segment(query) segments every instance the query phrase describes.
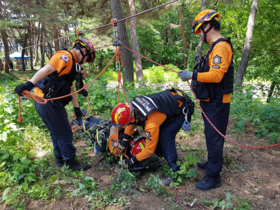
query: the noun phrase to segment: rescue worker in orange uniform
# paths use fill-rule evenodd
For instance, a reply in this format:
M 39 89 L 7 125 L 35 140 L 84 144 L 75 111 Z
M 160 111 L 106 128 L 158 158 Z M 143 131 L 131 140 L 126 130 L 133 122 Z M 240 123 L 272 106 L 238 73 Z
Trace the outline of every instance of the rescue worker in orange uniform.
M 231 95 L 233 92 L 234 72 L 233 59 L 233 48 L 229 38 L 222 38 L 220 31 L 219 13 L 213 10 L 203 10 L 194 18 L 192 29 L 193 33 L 200 34 L 200 37 L 204 39 L 204 42 L 209 44 L 209 48 L 205 56 L 196 62 L 195 70 L 192 72 L 185 70 L 178 73 L 178 75 L 184 82 L 192 78 L 192 88 L 200 102 L 200 105 L 206 115 L 216 128 L 224 135 L 226 134 L 227 125 L 229 116 Z M 201 169 L 206 170 L 206 175 L 202 181 L 196 184 L 196 188 L 203 191 L 209 190 L 222 185 L 220 174 L 222 170 L 224 138 L 217 132 L 207 120 L 203 114 L 202 116 L 204 121 L 206 142 L 208 154 L 208 161 L 196 164 Z
M 4 68 L 4 64 L 2 60 L 1 62 L 1 69 L 3 72 Z
M 111 119 L 114 125 L 119 128 L 126 126 L 120 144 L 120 149 L 123 150 L 127 145 L 131 139 L 131 136 L 136 126 L 142 126 L 146 136 L 146 142 L 145 149 L 134 157 L 125 160 L 124 164 L 128 167 L 134 164 L 142 161 L 150 157 L 155 153 L 158 156 L 163 156 L 174 173 L 180 169 L 177 163 L 177 153 L 175 143 L 175 137 L 181 127 L 186 114 L 189 122 L 194 109 L 194 104 L 183 91 L 173 88 L 161 92 L 146 96 L 141 96 L 134 98 L 132 102 L 122 103 L 118 104 L 113 110 L 111 115 Z M 163 185 L 168 186 L 173 180 L 169 174 L 163 182 Z
M 16 62 L 19 72 L 20 71 L 21 71 L 20 63 L 18 59 Z
M 55 53 L 47 65 L 40 69 L 32 78 L 32 79 L 24 84 L 18 85 L 15 90 L 16 93 L 21 96 L 23 90 L 31 91 L 35 85 L 36 86 L 34 95 L 43 97 L 48 99 L 66 95 L 75 91 L 72 84 L 75 79 L 76 81 L 76 88 L 78 89 L 82 88 L 80 78 L 82 78 L 81 65 L 85 62 L 93 62 L 95 58 L 95 51 L 92 43 L 85 39 L 79 38 L 74 41 L 74 45 L 72 50 L 63 50 Z M 74 107 L 74 111 L 77 118 L 81 118 L 82 114 L 78 104 L 76 96 L 72 95 L 62 99 L 49 101 L 45 104 L 40 104 L 35 101 L 35 108 L 50 132 L 53 145 L 56 165 L 60 167 L 65 164 L 69 169 L 76 170 L 86 170 L 91 167 L 86 163 L 81 163 L 76 160 L 76 149 L 73 143 L 73 133 L 68 119 L 68 115 L 65 106 L 71 101 Z M 86 96 L 88 92 L 82 94 Z

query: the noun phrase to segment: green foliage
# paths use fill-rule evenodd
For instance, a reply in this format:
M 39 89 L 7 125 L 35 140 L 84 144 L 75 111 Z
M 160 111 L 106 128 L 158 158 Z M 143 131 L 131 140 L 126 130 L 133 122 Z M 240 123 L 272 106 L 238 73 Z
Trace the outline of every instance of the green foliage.
M 92 191 L 92 192 L 88 197 L 88 202 L 94 203 L 93 204 L 91 208 L 92 209 L 103 209 L 106 207 L 104 206 L 112 205 L 112 204 L 117 202 L 117 199 L 113 197 L 113 196 L 108 189 L 107 187 L 104 191 L 99 191 L 101 192 L 96 191 Z M 120 200 L 119 203 L 121 205 L 123 204 L 123 200 Z
M 180 165 L 180 170 L 175 172 L 170 172 L 170 173 L 172 177 L 176 182 L 177 183 L 172 183 L 173 186 L 177 186 L 183 183 L 183 178 L 188 178 L 197 177 L 197 175 L 194 168 L 196 166 L 197 162 L 201 162 L 200 161 L 191 151 L 188 155 L 189 156 L 184 156 L 184 160 L 186 160 L 182 163 L 178 162 L 179 167 Z
M 157 194 L 158 195 L 162 195 L 166 194 L 166 190 L 164 186 L 162 185 L 162 181 L 156 176 L 152 174 L 150 174 L 147 182 L 148 184 L 146 185 L 146 189 L 151 190 Z
M 159 83 L 163 83 L 170 82 L 177 83 L 181 81 L 181 80 L 177 75 L 175 72 L 172 72 L 160 66 L 157 66 L 153 65 L 153 66 L 143 71 L 144 76 L 144 80 L 152 84 Z M 176 71 L 180 71 L 180 69 L 178 69 L 178 67 L 171 64 L 165 66 Z
M 211 208 L 212 210 L 217 209 L 225 209 L 242 210 L 250 210 L 253 208 L 249 206 L 250 200 L 251 199 L 245 200 L 247 201 L 241 200 L 239 200 L 233 197 L 229 191 L 229 189 L 226 194 L 226 199 L 219 199 L 213 202 L 204 201 L 203 204 L 207 206 L 211 206 Z
M 87 195 L 89 192 L 96 191 L 97 187 L 97 183 L 93 180 L 95 179 L 91 177 L 85 177 L 83 183 L 78 183 L 78 189 L 74 190 L 72 193 L 73 196 L 78 196 Z
M 231 115 L 234 120 L 234 124 L 236 128 L 231 131 L 236 132 L 241 132 L 245 127 L 246 123 L 250 122 L 254 127 L 254 133 L 258 138 L 266 136 L 269 137 L 270 144 L 275 144 L 279 136 L 280 119 L 279 106 L 278 102 L 272 102 L 268 104 L 262 102 L 259 98 L 255 97 L 257 91 L 254 86 L 248 85 L 245 90 L 247 91 L 234 94 L 232 98 L 231 109 Z
M 119 172 L 119 176 L 113 184 L 112 184 L 110 189 L 112 190 L 116 190 L 120 189 L 123 192 L 127 192 L 131 190 L 133 190 L 133 188 L 137 187 L 136 179 L 137 181 L 137 179 L 135 175 L 133 174 L 128 170 L 120 170 Z

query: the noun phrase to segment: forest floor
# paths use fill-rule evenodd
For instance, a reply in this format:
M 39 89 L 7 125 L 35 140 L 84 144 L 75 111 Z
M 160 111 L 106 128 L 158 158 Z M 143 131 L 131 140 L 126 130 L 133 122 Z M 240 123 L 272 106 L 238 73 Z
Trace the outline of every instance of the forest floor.
M 224 149 L 224 163 L 221 177 L 223 185 L 219 188 L 204 192 L 196 189 L 195 185 L 197 181 L 201 181 L 205 175 L 205 171 L 195 167 L 197 178 L 183 179 L 183 183 L 180 186 L 188 192 L 191 196 L 195 198 L 197 203 L 202 206 L 201 208 L 195 204 L 191 206 L 192 201 L 190 200 L 186 192 L 178 189 L 175 195 L 173 187 L 166 187 L 166 192 L 162 195 L 158 195 L 152 191 L 146 191 L 136 188 L 123 193 L 127 201 L 123 206 L 111 205 L 113 206 L 100 206 L 99 209 L 111 210 L 116 209 L 143 210 L 152 210 L 183 209 L 178 203 L 178 199 L 185 205 L 185 209 L 189 209 L 196 210 L 200 209 L 211 210 L 215 201 L 223 201 L 234 204 L 232 209 L 241 210 L 276 210 L 280 209 L 280 174 L 279 163 L 280 151 L 279 147 L 264 149 L 248 149 L 240 147 L 226 141 Z M 27 210 L 89 210 L 92 205 L 86 196 L 70 196 L 65 193 L 54 201 L 29 200 L 25 202 Z M 176 141 L 179 161 L 184 163 L 184 157 L 191 152 L 202 161 L 207 160 L 207 153 L 203 131 L 198 135 L 191 137 L 183 137 L 177 134 Z M 85 176 L 92 177 L 98 184 L 98 191 L 103 191 L 111 188 L 111 186 L 119 176 L 119 167 L 116 167 L 106 161 L 102 161 L 100 166 L 91 168 L 85 172 Z M 243 145 L 254 146 L 258 146 L 267 145 L 268 139 L 266 138 L 259 139 L 254 136 L 254 127 L 247 123 L 242 133 L 237 134 L 232 132 L 234 128 L 232 119 L 230 119 L 227 131 L 227 137 Z M 164 175 L 161 169 L 154 171 L 142 171 L 142 175 L 141 179 L 136 181 L 138 186 L 146 186 L 150 173 L 164 179 Z M 81 155 L 88 147 L 85 141 L 81 140 L 77 140 L 75 144 L 77 148 L 77 152 Z M 92 165 L 98 164 L 103 156 L 95 156 L 91 149 L 88 153 L 92 161 Z M 0 203 L 0 209 L 11 210 L 15 208 Z M 68 183 L 62 186 L 65 189 L 74 189 L 73 183 Z M 229 202 L 226 198 L 227 191 L 231 193 L 232 198 Z M 123 192 L 110 190 L 114 196 Z M 211 202 L 210 206 L 205 205 L 205 202 Z
M 280 177 L 279 162 L 280 152 L 279 147 L 267 149 L 247 149 L 236 146 L 226 140 L 224 152 L 224 163 L 221 177 L 223 184 L 221 187 L 206 192 L 200 191 L 195 188 L 195 183 L 203 179 L 206 172 L 197 168 L 194 168 L 199 177 L 190 179 L 183 180 L 183 184 L 180 186 L 190 193 L 202 207 L 202 209 L 212 209 L 213 202 L 219 200 L 223 200 L 227 202 L 231 202 L 236 209 L 273 210 L 280 209 Z M 100 207 L 100 209 L 116 209 L 145 210 L 150 209 L 155 210 L 178 209 L 182 209 L 178 203 L 172 187 L 166 187 L 166 193 L 159 196 L 153 192 L 142 191 L 138 188 L 124 193 L 128 202 L 123 206 L 116 205 Z M 92 204 L 88 203 L 88 198 L 80 196 L 79 197 L 63 195 L 51 203 L 43 201 L 26 201 L 26 209 L 31 210 L 88 210 Z M 200 134 L 194 138 L 186 137 L 179 136 L 176 140 L 178 151 L 179 160 L 183 163 L 185 155 L 190 151 L 195 155 L 202 160 L 206 160 L 206 150 L 204 136 Z M 102 165 L 97 168 L 93 167 L 85 172 L 85 176 L 93 177 L 98 184 L 98 191 L 109 189 L 119 175 L 117 168 L 103 160 Z M 229 132 L 234 128 L 232 120 L 230 120 L 227 133 L 229 138 L 241 144 L 255 146 L 265 145 L 266 139 L 257 139 L 253 134 L 254 128 L 248 124 L 242 133 L 238 135 Z M 179 200 L 189 209 L 196 210 L 201 208 L 196 205 L 190 206 L 191 201 L 185 201 L 188 196 L 184 191 L 177 190 L 176 193 Z M 163 175 L 159 171 L 147 171 L 142 174 L 142 178 L 136 182 L 138 186 L 145 185 L 151 172 L 163 179 Z M 100 161 L 101 156 L 95 156 L 92 151 L 88 151 L 92 159 L 92 164 L 95 165 Z M 79 140 L 75 143 L 79 152 L 86 147 L 86 142 Z M 229 190 L 232 197 L 231 201 L 226 201 L 226 195 Z M 5 209 L 9 210 L 14 209 L 0 204 L 0 209 Z M 205 201 L 212 202 L 211 206 L 203 205 Z M 65 188 L 71 188 L 74 184 L 65 184 Z M 111 194 L 119 194 L 121 191 L 112 191 Z M 247 205 L 252 208 L 245 207 Z

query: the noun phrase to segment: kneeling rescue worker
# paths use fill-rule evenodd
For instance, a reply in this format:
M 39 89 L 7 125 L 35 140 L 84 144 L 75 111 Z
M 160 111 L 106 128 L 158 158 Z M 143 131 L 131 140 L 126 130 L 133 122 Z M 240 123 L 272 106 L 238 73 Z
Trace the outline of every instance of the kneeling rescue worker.
M 55 53 L 47 65 L 42 68 L 33 76 L 31 80 L 16 87 L 15 91 L 20 97 L 23 90 L 31 91 L 35 85 L 36 86 L 34 95 L 49 99 L 50 98 L 54 98 L 66 95 L 75 91 L 72 84 L 75 79 L 76 81 L 76 88 L 79 89 L 83 87 L 81 66 L 79 66 L 85 62 L 92 63 L 95 58 L 95 51 L 92 43 L 85 39 L 79 38 L 74 41 L 73 51 L 63 50 Z M 50 132 L 53 145 L 53 149 L 55 157 L 55 162 L 58 167 L 65 165 L 72 170 L 87 170 L 91 166 L 86 163 L 81 163 L 76 160 L 76 149 L 73 143 L 73 133 L 68 119 L 68 115 L 65 106 L 71 101 L 74 107 L 76 118 L 82 118 L 82 113 L 79 107 L 76 96 L 72 95 L 61 99 L 48 101 L 47 104 L 42 104 L 35 102 L 35 107 L 38 113 Z M 87 96 L 87 91 L 83 89 L 80 93 L 85 96 Z
M 124 149 L 127 145 L 136 126 L 142 126 L 146 136 L 146 144 L 144 150 L 139 153 L 134 157 L 127 159 L 125 159 L 124 164 L 128 167 L 134 164 L 142 161 L 150 157 L 155 153 L 158 156 L 163 156 L 174 173 L 180 169 L 177 163 L 177 153 L 175 143 L 175 137 L 181 127 L 186 114 L 189 122 L 191 121 L 191 116 L 194 110 L 194 104 L 184 92 L 178 89 L 172 88 L 161 92 L 150 95 L 137 97 L 132 100 L 132 102 L 120 103 L 114 108 L 111 115 L 111 119 L 114 125 L 120 129 L 126 126 L 120 142 L 120 149 Z M 173 180 L 169 174 L 163 181 L 163 185 L 168 186 Z

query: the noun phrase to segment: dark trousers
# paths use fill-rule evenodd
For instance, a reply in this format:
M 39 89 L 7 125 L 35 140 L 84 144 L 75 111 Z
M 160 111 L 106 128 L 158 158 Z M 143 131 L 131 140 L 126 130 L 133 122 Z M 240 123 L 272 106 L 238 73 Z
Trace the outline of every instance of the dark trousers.
M 157 146 L 155 153 L 159 156 L 163 156 L 172 170 L 174 172 L 179 170 L 179 166 L 177 164 L 177 158 L 178 160 L 177 153 L 175 143 L 175 139 L 176 135 L 180 129 L 184 120 L 184 116 L 185 115 L 181 114 L 175 117 L 171 120 L 165 125 L 160 126 L 159 138 Z
M 73 135 L 71 127 L 68 119 L 68 115 L 66 110 L 64 106 L 63 106 L 61 102 L 56 102 L 50 101 L 45 104 L 40 104 L 35 101 L 35 107 L 38 113 L 50 132 L 51 140 L 52 138 L 53 148 L 54 154 L 56 158 L 63 158 L 64 161 L 71 161 L 75 159 L 76 153 L 76 149 L 73 143 Z
M 212 126 L 202 114 L 204 122 L 206 142 L 208 154 L 208 163 L 206 171 L 206 174 L 211 177 L 215 178 L 219 177 L 222 170 L 223 156 L 224 137 L 221 136 Z M 230 103 L 218 103 L 200 102 L 200 105 L 206 115 L 215 127 L 224 135 L 226 134 L 226 129 L 227 129 L 230 107 Z

